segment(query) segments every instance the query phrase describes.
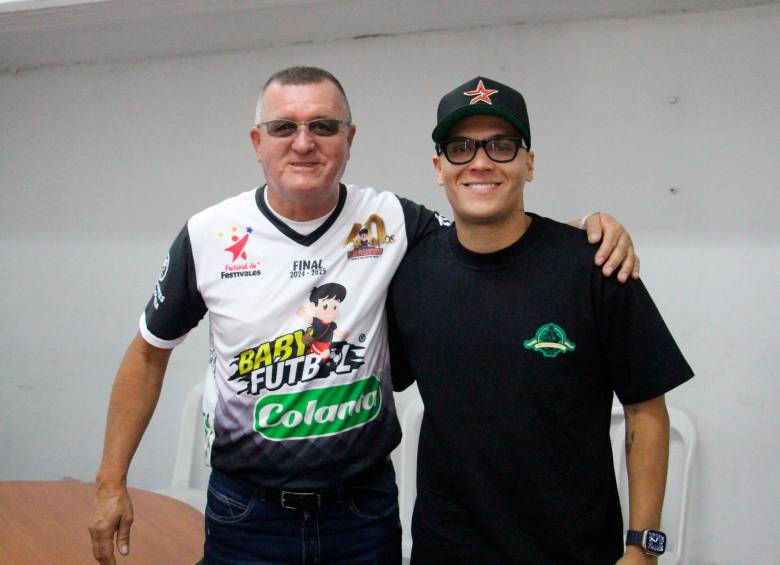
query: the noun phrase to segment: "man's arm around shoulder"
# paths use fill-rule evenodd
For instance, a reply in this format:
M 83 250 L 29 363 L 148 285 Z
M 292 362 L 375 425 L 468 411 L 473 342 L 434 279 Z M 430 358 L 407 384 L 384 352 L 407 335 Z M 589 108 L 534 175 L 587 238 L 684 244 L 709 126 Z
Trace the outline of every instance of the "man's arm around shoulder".
M 102 460 L 96 479 L 97 485 L 93 517 L 89 526 L 94 556 L 101 564 L 108 565 L 115 564 L 113 549 L 115 534 L 117 550 L 125 556 L 129 551 L 129 537 L 133 516 L 133 509 L 126 485 L 129 465 L 155 409 L 168 361 L 172 350 L 154 347 L 137 334 L 131 343 L 118 370 L 112 390 L 107 419 Z
M 567 223 L 573 227 L 586 230 L 588 240 L 592 245 L 601 242 L 594 259 L 595 264 L 602 267 L 603 274 L 608 277 L 618 270 L 617 279 L 624 284 L 629 278 L 638 279 L 640 271 L 640 260 L 636 252 L 630 235 L 626 229 L 609 214 L 601 212 L 596 212 L 586 216 L 581 220 L 573 220 Z

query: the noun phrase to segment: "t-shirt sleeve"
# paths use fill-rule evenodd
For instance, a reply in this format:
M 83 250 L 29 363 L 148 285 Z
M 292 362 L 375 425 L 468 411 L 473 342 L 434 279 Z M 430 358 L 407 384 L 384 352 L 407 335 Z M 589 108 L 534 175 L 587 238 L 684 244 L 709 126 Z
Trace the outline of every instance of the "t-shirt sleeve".
M 415 380 L 411 367 L 403 347 L 393 305 L 393 288 L 391 284 L 387 297 L 386 304 L 388 327 L 388 341 L 390 357 L 392 382 L 394 391 L 397 392 L 404 390 L 413 384 Z
M 451 225 L 451 221 L 437 212 L 429 210 L 423 206 L 402 197 L 398 197 L 403 210 L 407 238 L 409 243 L 408 249 L 412 249 L 421 239 L 447 226 Z
M 187 225 L 185 225 L 174 241 L 164 262 L 153 293 L 140 319 L 139 326 L 142 337 L 150 344 L 160 348 L 170 349 L 182 342 L 189 331 L 197 325 L 207 311 L 205 303 L 198 289 L 192 249 Z
M 594 302 L 604 369 L 611 380 L 613 388 L 622 404 L 633 404 L 652 399 L 665 393 L 693 377 L 693 372 L 685 359 L 641 280 L 630 280 L 625 284 L 603 277 L 599 269 L 594 269 L 592 284 L 594 292 Z

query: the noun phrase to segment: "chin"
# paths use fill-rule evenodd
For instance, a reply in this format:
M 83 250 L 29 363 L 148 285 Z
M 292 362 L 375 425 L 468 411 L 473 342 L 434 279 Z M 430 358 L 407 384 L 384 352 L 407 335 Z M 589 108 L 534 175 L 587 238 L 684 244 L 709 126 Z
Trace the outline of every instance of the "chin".
M 297 192 L 315 193 L 323 190 L 322 186 L 330 186 L 319 179 L 293 179 L 286 183 L 286 185 L 290 191 Z
M 489 223 L 498 219 L 502 216 L 494 210 L 475 207 L 461 210 L 455 214 L 456 218 L 459 217 L 467 221 L 474 223 Z
M 511 214 L 504 213 L 494 210 L 463 210 L 459 212 L 454 212 L 456 222 L 466 223 L 474 225 L 498 225 L 505 224 L 511 218 Z

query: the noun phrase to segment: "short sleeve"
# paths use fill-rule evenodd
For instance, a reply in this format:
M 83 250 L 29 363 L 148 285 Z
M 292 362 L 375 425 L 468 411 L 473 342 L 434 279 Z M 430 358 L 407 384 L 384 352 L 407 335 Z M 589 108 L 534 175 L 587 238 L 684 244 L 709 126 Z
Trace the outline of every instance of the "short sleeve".
M 391 367 L 391 375 L 394 392 L 398 392 L 404 390 L 413 384 L 415 380 L 411 367 L 405 352 L 399 330 L 393 305 L 393 287 L 392 284 L 387 296 L 386 306 L 388 326 L 388 339 Z
M 630 404 L 646 401 L 661 395 L 690 379 L 694 375 L 644 285 L 640 280 L 630 280 L 624 284 L 603 277 L 598 269 L 594 269 L 592 283 L 603 366 L 621 403 Z
M 188 228 L 186 224 L 174 241 L 164 261 L 152 295 L 139 322 L 139 326 L 142 337 L 150 344 L 161 348 L 170 349 L 182 342 L 190 330 L 196 326 L 206 313 L 206 306 L 197 286 L 196 274 Z
M 437 212 L 432 211 L 403 197 L 398 197 L 403 211 L 407 237 L 409 244 L 408 248 L 411 249 L 422 239 L 427 236 L 438 231 L 443 228 L 451 225 L 451 221 Z

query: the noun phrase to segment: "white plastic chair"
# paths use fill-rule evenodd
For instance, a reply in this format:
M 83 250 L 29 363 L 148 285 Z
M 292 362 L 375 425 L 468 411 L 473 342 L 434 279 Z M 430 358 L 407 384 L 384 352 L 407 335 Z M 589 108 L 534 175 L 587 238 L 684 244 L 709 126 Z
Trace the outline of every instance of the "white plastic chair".
M 396 472 L 396 479 L 399 490 L 399 511 L 402 528 L 402 552 L 404 563 L 408 563 L 411 556 L 412 541 L 411 532 L 411 519 L 416 496 L 416 478 L 417 456 L 420 428 L 422 420 L 424 407 L 421 399 L 415 388 L 414 392 L 403 395 L 404 403 L 399 403 L 397 399 L 398 415 L 403 434 L 401 443 L 391 455 Z
M 204 385 L 200 383 L 192 388 L 187 396 L 181 418 L 176 460 L 172 480 L 169 487 L 156 491 L 161 494 L 175 498 L 184 502 L 204 513 L 206 505 L 206 495 L 209 472 L 203 461 L 204 431 L 204 419 L 202 406 Z
M 690 472 L 697 441 L 696 431 L 689 417 L 679 409 L 667 407 L 670 419 L 670 439 L 669 468 L 661 522 L 662 528 L 670 535 L 666 552 L 658 561 L 663 565 L 678 565 L 682 560 L 685 538 Z M 618 405 L 612 407 L 610 435 L 613 453 L 613 459 L 623 515 L 624 526 L 628 524 L 628 482 L 625 458 L 625 424 L 623 407 Z

